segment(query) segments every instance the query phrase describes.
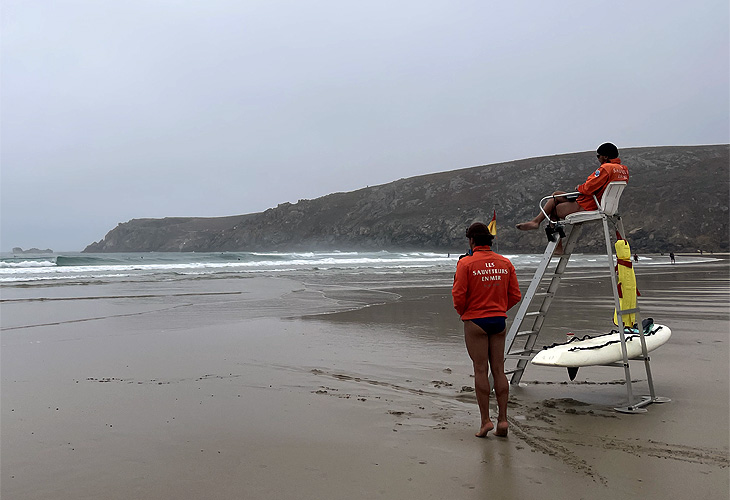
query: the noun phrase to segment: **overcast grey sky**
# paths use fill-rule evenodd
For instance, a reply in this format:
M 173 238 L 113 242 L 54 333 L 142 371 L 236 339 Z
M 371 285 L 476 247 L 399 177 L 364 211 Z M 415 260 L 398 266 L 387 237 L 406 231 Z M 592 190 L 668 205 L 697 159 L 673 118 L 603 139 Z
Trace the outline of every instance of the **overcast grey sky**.
M 262 211 L 281 203 L 389 182 L 404 177 L 530 157 L 589 150 L 610 139 L 620 147 L 728 143 L 729 133 L 729 9 L 727 0 L 575 1 L 321 1 L 4 0 L 2 5 L 1 168 L 1 251 L 9 251 L 13 246 L 81 250 L 121 222 L 142 217 L 234 215 Z

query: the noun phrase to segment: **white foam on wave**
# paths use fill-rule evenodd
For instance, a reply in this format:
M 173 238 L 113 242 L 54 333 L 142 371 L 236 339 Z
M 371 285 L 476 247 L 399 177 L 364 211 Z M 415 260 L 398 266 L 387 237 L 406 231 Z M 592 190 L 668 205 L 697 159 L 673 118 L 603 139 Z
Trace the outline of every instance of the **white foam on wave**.
M 432 270 L 436 273 L 454 270 L 460 255 L 430 252 L 331 252 L 251 253 L 241 254 L 242 260 L 219 260 L 219 254 L 171 254 L 163 261 L 156 262 L 120 260 L 94 265 L 56 266 L 54 262 L 45 260 L 14 262 L 3 262 L 0 268 L 0 283 L 39 282 L 46 280 L 87 280 L 136 276 L 154 280 L 170 274 L 197 275 L 264 273 L 311 272 L 319 271 L 336 272 L 340 270 L 350 273 L 359 271 L 384 273 L 402 270 Z M 607 266 L 606 256 L 574 254 L 571 260 L 571 268 L 598 268 Z M 534 270 L 542 259 L 541 254 L 515 254 L 505 256 L 511 259 L 518 271 L 527 272 Z M 669 257 L 649 256 L 640 258 L 637 266 L 669 265 Z M 711 257 L 683 257 L 677 258 L 678 264 L 706 263 L 719 260 Z
M 0 264 L 0 269 L 6 269 L 4 268 L 15 269 L 37 268 L 44 267 L 55 267 L 56 263 L 52 261 L 30 261 L 12 262 L 2 261 Z

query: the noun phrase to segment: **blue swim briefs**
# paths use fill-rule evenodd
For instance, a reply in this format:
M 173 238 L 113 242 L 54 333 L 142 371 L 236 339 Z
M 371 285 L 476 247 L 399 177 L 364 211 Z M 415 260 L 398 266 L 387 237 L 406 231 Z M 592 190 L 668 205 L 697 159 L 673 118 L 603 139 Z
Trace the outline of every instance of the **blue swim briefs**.
M 487 317 L 485 318 L 475 318 L 468 321 L 471 321 L 481 328 L 488 335 L 502 332 L 506 327 L 506 317 Z

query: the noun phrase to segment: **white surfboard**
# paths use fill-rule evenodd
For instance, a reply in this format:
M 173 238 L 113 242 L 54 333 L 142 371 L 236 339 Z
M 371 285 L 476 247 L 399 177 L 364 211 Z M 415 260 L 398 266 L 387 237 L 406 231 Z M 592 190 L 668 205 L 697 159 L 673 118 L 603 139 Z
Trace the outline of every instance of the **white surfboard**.
M 619 332 L 591 337 L 575 338 L 568 342 L 551 346 L 542 350 L 531 360 L 532 364 L 547 366 L 576 367 L 607 364 L 623 360 Z M 665 344 L 671 335 L 671 330 L 663 325 L 654 324 L 645 336 L 647 353 Z M 639 357 L 642 353 L 640 335 L 634 329 L 634 333 L 625 332 L 628 359 Z

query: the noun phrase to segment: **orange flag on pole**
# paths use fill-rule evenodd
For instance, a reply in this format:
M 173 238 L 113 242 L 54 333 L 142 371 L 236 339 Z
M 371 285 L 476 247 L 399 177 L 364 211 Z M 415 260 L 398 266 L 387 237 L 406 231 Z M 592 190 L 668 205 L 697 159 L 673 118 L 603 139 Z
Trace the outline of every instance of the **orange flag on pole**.
M 488 225 L 488 229 L 490 233 L 494 236 L 496 236 L 497 232 L 496 225 L 496 209 L 493 214 L 493 217 L 491 221 Z

